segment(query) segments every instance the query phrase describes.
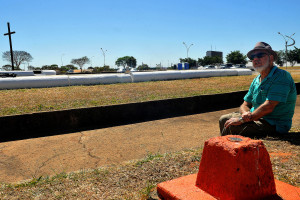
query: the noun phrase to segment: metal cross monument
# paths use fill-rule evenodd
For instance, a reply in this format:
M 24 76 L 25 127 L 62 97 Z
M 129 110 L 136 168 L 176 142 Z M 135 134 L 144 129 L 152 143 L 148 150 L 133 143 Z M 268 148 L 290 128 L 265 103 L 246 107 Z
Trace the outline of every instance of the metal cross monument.
M 12 70 L 14 70 L 13 54 L 12 44 L 11 39 L 11 35 L 15 33 L 16 32 L 10 32 L 10 26 L 9 22 L 7 23 L 8 27 L 8 33 L 5 33 L 4 36 L 8 35 L 9 36 L 10 48 L 11 58 Z

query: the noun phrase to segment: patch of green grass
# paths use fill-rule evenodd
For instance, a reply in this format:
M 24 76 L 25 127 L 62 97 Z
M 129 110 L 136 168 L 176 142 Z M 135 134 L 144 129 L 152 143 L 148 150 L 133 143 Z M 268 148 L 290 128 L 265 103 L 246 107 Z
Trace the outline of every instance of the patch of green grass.
M 141 190 L 140 191 L 141 196 L 141 200 L 148 200 L 150 198 L 150 194 L 156 186 L 156 184 L 154 183 L 147 182 L 146 187 Z
M 36 186 L 39 182 L 43 181 L 43 177 L 41 176 L 38 178 L 34 178 L 31 180 L 27 182 L 19 184 L 15 186 L 16 188 L 21 187 L 26 187 L 30 186 L 28 187 Z
M 60 180 L 64 179 L 68 177 L 68 174 L 66 172 L 62 172 L 58 174 L 57 175 L 52 177 L 52 180 Z
M 163 157 L 163 155 L 158 153 L 154 154 L 150 153 L 148 153 L 146 157 L 147 158 L 145 158 L 141 160 L 136 163 L 136 166 L 141 166 L 145 163 L 149 162 L 155 159 Z

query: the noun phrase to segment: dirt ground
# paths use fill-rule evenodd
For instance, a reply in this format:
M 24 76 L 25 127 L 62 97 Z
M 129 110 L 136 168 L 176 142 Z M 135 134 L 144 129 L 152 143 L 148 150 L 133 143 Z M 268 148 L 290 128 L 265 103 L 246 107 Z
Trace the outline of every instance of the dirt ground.
M 150 153 L 160 153 L 173 152 L 188 148 L 200 147 L 204 145 L 204 141 L 212 137 L 219 136 L 218 120 L 221 115 L 238 110 L 237 108 L 225 110 L 186 116 L 165 119 L 108 128 L 86 131 L 63 135 L 0 143 L 0 182 L 12 183 L 41 176 L 54 175 L 63 172 L 69 172 L 81 170 L 98 168 L 105 165 L 116 164 L 135 159 L 139 159 L 144 157 Z M 300 100 L 298 95 L 298 99 L 293 124 L 300 125 Z

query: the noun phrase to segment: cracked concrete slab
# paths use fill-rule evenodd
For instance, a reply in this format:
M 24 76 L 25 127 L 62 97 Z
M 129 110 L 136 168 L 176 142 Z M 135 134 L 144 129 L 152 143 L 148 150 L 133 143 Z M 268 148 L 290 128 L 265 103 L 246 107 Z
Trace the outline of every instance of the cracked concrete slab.
M 64 172 L 69 172 L 87 169 L 94 169 L 105 165 L 116 164 L 126 161 L 143 158 L 149 153 L 162 153 L 178 151 L 183 149 L 203 146 L 205 140 L 219 135 L 218 119 L 223 114 L 229 113 L 237 110 L 237 108 L 219 111 L 165 119 L 114 127 L 100 129 L 54 136 L 0 143 L 0 182 L 4 182 L 11 183 L 42 176 L 49 176 Z M 293 121 L 294 124 L 300 124 L 300 105 L 298 96 L 296 111 Z

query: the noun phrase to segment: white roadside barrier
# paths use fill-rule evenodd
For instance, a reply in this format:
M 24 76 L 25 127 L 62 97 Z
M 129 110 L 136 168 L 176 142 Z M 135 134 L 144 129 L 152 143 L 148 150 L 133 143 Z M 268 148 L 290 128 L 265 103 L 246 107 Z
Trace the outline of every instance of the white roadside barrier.
M 17 77 L 24 76 L 28 76 L 43 75 L 56 75 L 56 71 L 54 70 L 36 70 L 34 71 L 0 71 L 0 74 L 16 74 Z
M 131 74 L 132 78 L 132 82 L 154 81 L 165 80 L 183 79 L 196 78 L 214 77 L 223 76 L 228 76 L 247 75 L 251 75 L 252 71 L 248 69 L 221 69 L 223 70 L 218 69 L 214 69 L 212 70 L 193 70 L 173 71 L 167 71 L 147 72 L 132 72 Z
M 158 71 L 154 72 L 131 72 L 132 82 L 140 82 L 153 81 L 170 80 L 178 79 L 182 79 L 181 72 L 182 71 Z
M 130 74 L 102 74 L 100 75 L 73 75 L 68 76 L 69 81 L 69 85 L 91 85 L 104 84 L 123 83 L 128 83 L 132 82 Z
M 248 69 L 215 69 L 213 70 L 199 70 L 167 71 L 145 72 L 132 72 L 129 74 L 105 74 L 73 75 L 63 75 L 31 76 L 18 76 L 14 78 L 0 78 L 0 89 L 10 89 L 33 88 L 56 87 L 64 86 L 81 85 L 113 84 L 114 83 L 126 83 L 137 82 L 156 81 L 171 80 L 180 79 L 201 78 L 223 76 L 251 75 L 252 71 Z M 49 72 L 50 75 L 52 72 Z
M 128 83 L 132 82 L 130 74 L 108 74 L 104 75 L 67 75 L 55 76 L 31 76 L 11 78 L 0 78 L 0 89 L 11 89 L 32 88 L 56 87 L 64 86 L 81 85 L 92 85 L 101 84 L 124 83 Z
M 32 71 L 0 71 L 1 74 L 16 74 L 16 76 L 34 76 L 34 72 Z

